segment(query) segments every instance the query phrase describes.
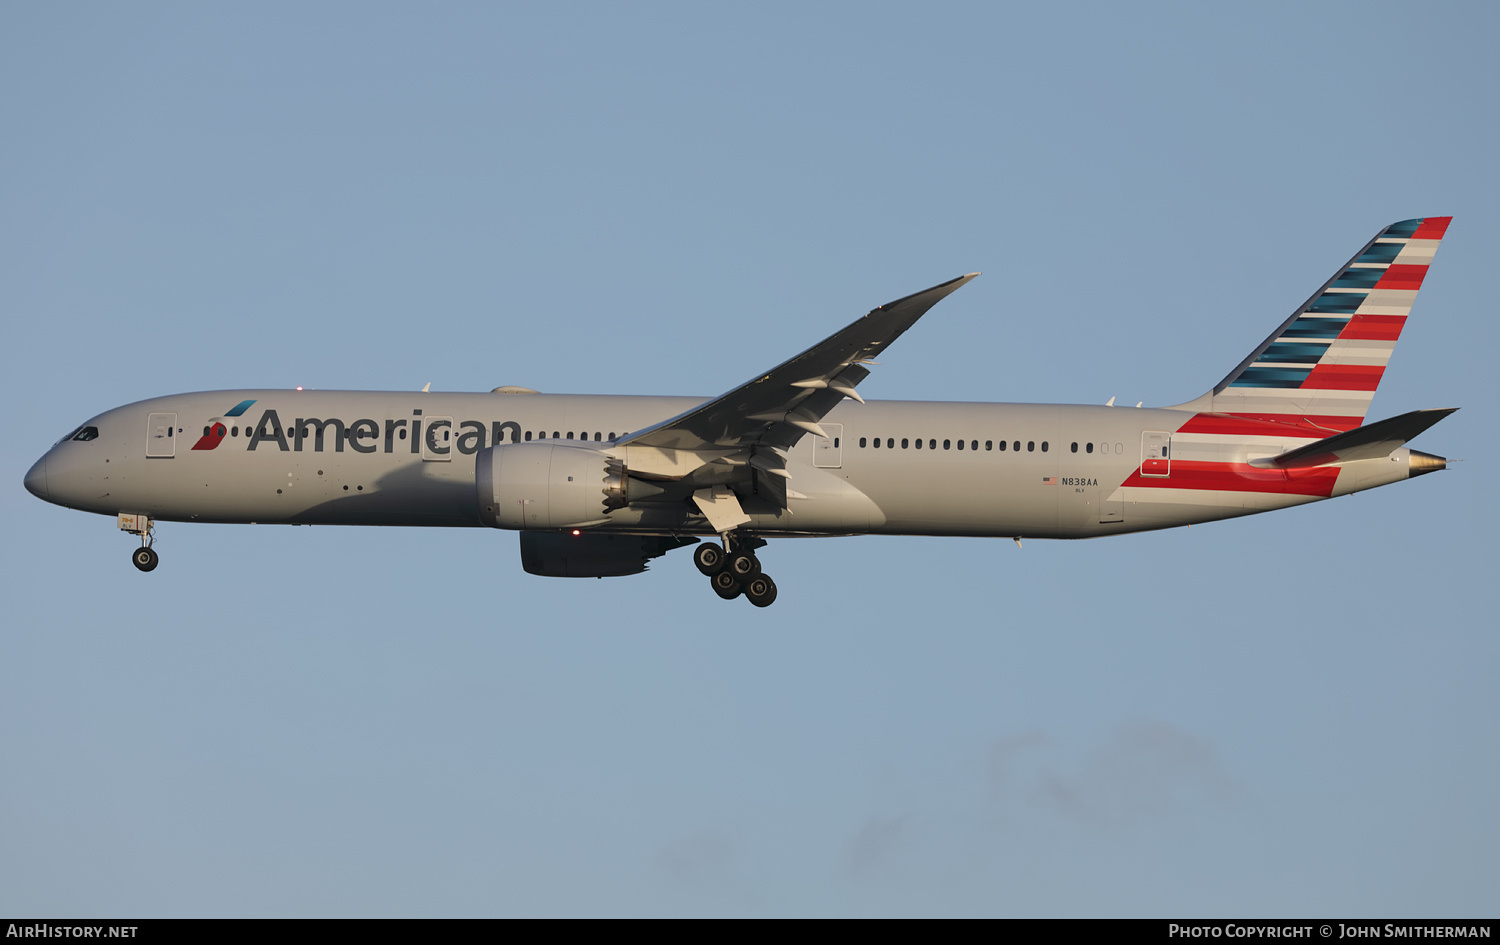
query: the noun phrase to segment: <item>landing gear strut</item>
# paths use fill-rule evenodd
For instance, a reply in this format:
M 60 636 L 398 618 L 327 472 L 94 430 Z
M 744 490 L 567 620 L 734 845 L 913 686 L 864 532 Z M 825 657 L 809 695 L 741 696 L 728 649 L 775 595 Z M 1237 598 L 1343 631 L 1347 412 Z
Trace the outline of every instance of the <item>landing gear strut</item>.
M 777 591 L 774 581 L 763 572 L 754 550 L 767 544 L 763 539 L 727 531 L 723 536 L 723 547 L 707 542 L 698 545 L 694 553 L 694 561 L 699 570 L 710 578 L 712 588 L 717 595 L 726 600 L 743 595 L 756 607 L 767 607 L 776 599 Z
M 153 550 L 154 538 L 152 531 L 154 523 L 149 516 L 122 513 L 117 516 L 117 524 L 120 530 L 140 536 L 142 546 L 132 553 L 132 562 L 137 569 L 143 572 L 149 572 L 155 569 L 159 562 L 159 555 Z

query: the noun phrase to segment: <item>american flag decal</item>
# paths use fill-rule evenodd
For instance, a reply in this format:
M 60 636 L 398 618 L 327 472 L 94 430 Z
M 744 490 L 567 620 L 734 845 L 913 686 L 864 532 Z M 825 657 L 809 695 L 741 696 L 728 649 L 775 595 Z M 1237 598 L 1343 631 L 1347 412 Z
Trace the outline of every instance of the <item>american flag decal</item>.
M 1049 477 L 1043 477 L 1042 482 L 1045 485 L 1056 485 L 1058 481 L 1057 477 L 1047 476 Z

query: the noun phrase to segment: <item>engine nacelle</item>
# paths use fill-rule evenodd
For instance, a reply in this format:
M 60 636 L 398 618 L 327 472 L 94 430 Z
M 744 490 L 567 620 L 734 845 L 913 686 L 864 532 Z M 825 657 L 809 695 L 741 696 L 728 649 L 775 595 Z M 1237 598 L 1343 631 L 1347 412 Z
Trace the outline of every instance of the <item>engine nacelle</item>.
M 606 512 L 626 505 L 625 491 L 628 478 L 621 463 L 594 449 L 544 443 L 524 443 L 494 446 L 480 451 L 476 457 L 476 490 L 481 520 L 488 526 L 510 529 L 547 529 L 581 527 L 606 521 Z

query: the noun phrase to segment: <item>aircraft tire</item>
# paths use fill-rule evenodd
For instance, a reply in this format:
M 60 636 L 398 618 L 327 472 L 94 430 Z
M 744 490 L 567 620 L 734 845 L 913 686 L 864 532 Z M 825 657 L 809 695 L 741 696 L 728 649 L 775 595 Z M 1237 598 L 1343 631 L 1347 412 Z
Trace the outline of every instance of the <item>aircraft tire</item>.
M 757 558 L 749 552 L 737 552 L 728 558 L 728 569 L 741 582 L 747 581 L 761 572 L 761 565 Z
M 762 573 L 755 576 L 746 583 L 744 589 L 746 598 L 754 605 L 758 607 L 768 607 L 774 602 L 777 596 L 777 588 L 773 580 L 768 576 Z
M 714 575 L 711 579 L 711 584 L 715 593 L 723 599 L 731 600 L 739 596 L 743 590 L 743 586 L 731 572 L 724 570 Z
M 696 547 L 693 556 L 695 565 L 702 574 L 711 577 L 723 570 L 727 559 L 722 548 L 718 545 L 711 542 L 704 542 Z
M 159 557 L 155 551 L 148 547 L 141 547 L 132 553 L 132 561 L 136 568 L 143 572 L 149 572 L 155 569 L 159 562 Z

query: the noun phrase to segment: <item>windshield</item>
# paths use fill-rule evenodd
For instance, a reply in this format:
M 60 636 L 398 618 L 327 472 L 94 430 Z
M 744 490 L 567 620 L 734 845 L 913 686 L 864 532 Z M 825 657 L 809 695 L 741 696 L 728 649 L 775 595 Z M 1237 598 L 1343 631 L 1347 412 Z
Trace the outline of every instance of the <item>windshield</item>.
M 54 446 L 58 445 L 69 440 L 82 442 L 96 439 L 100 435 L 97 427 L 89 425 L 85 425 L 74 429 L 57 441 Z

